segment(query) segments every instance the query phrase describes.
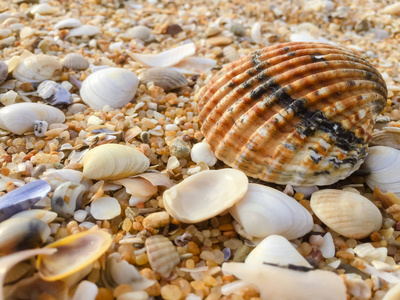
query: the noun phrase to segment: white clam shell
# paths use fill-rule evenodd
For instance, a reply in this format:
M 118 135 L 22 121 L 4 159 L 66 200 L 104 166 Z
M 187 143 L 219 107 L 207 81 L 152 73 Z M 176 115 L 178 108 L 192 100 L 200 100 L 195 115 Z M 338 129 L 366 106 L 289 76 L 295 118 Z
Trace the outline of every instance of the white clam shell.
M 110 197 L 101 197 L 92 202 L 90 211 L 93 217 L 98 220 L 109 220 L 121 214 L 121 206 L 116 198 Z
M 245 261 L 246 264 L 261 264 L 265 263 L 276 264 L 282 266 L 286 266 L 290 264 L 300 266 L 311 268 L 312 267 L 307 261 L 292 245 L 285 237 L 277 235 L 271 235 L 262 240 L 255 248 L 246 258 Z
M 205 142 L 195 144 L 192 148 L 190 155 L 191 155 L 191 158 L 194 162 L 198 163 L 201 161 L 205 162 L 208 166 L 213 166 L 216 164 L 217 160 L 210 146 L 207 142 L 203 141 Z
M 82 26 L 82 24 L 78 19 L 74 18 L 68 18 L 60 21 L 54 26 L 54 29 L 58 29 L 73 28 Z
M 352 192 L 332 189 L 325 189 L 314 193 L 311 197 L 310 204 L 313 211 L 320 220 L 330 228 L 342 235 L 346 237 L 358 239 L 366 237 L 371 233 L 380 229 L 382 224 L 382 216 L 378 208 L 368 199 L 358 194 Z
M 369 149 L 367 157 L 362 165 L 362 169 L 369 171 L 371 173 L 364 178 L 368 186 L 373 190 L 376 185 L 382 192 L 391 192 L 395 193 L 400 198 L 400 178 L 399 174 L 400 166 L 400 150 L 395 149 L 390 147 L 380 146 L 376 146 Z
M 132 100 L 136 93 L 139 82 L 138 77 L 132 72 L 128 70 L 120 68 L 105 68 L 97 71 L 88 76 L 83 82 L 80 92 L 81 97 L 84 102 L 92 108 L 100 110 L 106 105 L 108 105 L 113 108 L 121 108 Z
M 41 3 L 37 5 L 35 5 L 30 9 L 30 13 L 35 14 L 46 15 L 50 15 L 54 14 L 58 12 L 58 8 L 50 5 L 49 3 Z
M 261 299 L 276 300 L 288 299 L 305 300 L 315 299 L 334 300 L 346 300 L 346 288 L 344 283 L 340 276 L 330 271 L 316 270 L 305 271 L 288 269 L 265 264 L 255 266 L 252 264 L 231 262 L 222 264 L 222 272 L 225 274 L 231 274 L 244 281 L 249 284 L 255 285 L 259 291 Z
M 233 206 L 229 211 L 236 221 L 242 225 L 246 233 L 251 236 L 263 238 L 274 234 L 281 235 L 290 240 L 303 236 L 311 230 L 313 226 L 313 222 L 311 214 L 300 204 L 296 200 L 277 190 L 266 186 L 255 184 L 249 184 L 248 190 L 244 197 Z
M 13 77 L 21 81 L 27 81 L 33 83 L 37 83 L 45 80 L 52 79 L 57 79 L 57 78 L 62 67 L 56 58 L 52 56 L 43 54 L 36 55 L 29 55 L 21 61 L 14 70 L 13 73 Z
M 152 67 L 170 67 L 180 62 L 183 58 L 194 55 L 196 50 L 194 43 L 188 43 L 165 51 L 158 54 L 144 54 L 134 53 L 127 51 L 128 55 L 130 55 L 133 59 L 142 63 L 147 66 Z
M 67 39 L 71 37 L 82 36 L 92 36 L 100 33 L 100 31 L 98 27 L 91 25 L 82 25 L 82 26 L 71 29 L 65 38 L 66 39 Z
M 144 172 L 148 168 L 150 163 L 148 158 L 142 153 L 134 148 L 127 146 L 116 144 L 106 144 L 98 146 L 86 153 L 82 160 L 83 166 L 83 176 L 92 179 L 120 179 Z
M 65 117 L 64 113 L 60 110 L 54 107 L 48 105 L 36 103 L 15 103 L 17 104 L 12 104 L 0 109 L 0 128 L 7 130 L 13 133 L 21 135 L 26 132 L 34 132 L 34 122 L 37 120 L 45 121 L 49 124 L 56 123 L 62 123 L 65 121 Z
M 171 188 L 164 192 L 163 197 L 164 206 L 168 213 L 176 219 L 188 223 L 195 223 L 200 222 L 215 216 L 232 206 L 243 197 L 247 190 L 248 182 L 247 176 L 243 172 L 233 169 L 222 169 L 220 170 L 214 170 L 204 171 L 193 175 Z

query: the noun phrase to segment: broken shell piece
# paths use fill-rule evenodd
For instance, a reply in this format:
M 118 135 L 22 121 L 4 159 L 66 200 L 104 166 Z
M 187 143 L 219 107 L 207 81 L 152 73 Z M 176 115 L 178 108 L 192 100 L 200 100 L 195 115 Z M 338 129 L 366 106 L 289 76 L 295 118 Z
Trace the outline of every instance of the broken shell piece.
M 171 188 L 164 192 L 163 197 L 164 206 L 168 213 L 176 219 L 188 223 L 195 223 L 203 221 L 215 216 L 232 206 L 243 197 L 247 190 L 248 184 L 247 176 L 243 172 L 232 169 L 222 169 L 220 170 L 214 170 L 204 171 L 193 175 Z
M 263 44 L 264 41 L 263 40 L 261 32 L 261 24 L 258 22 L 257 22 L 252 26 L 251 31 L 251 38 L 255 43 L 259 44 Z
M 85 57 L 80 54 L 76 53 L 70 53 L 66 55 L 62 61 L 63 67 L 72 69 L 81 70 L 85 70 L 89 67 L 89 63 L 86 59 Z
M 194 55 L 196 50 L 195 44 L 191 42 L 171 49 L 157 54 L 144 54 L 134 53 L 130 51 L 127 51 L 127 54 L 135 60 L 140 62 L 147 66 L 152 67 L 169 67 L 174 65 L 180 62 L 183 58 Z
M 6 63 L 4 61 L 0 61 L 0 85 L 7 79 L 8 75 L 8 67 Z
M 128 70 L 120 68 L 106 68 L 97 71 L 88 76 L 83 82 L 80 92 L 81 97 L 84 102 L 92 108 L 98 110 L 102 109 L 106 104 L 113 108 L 121 108 L 132 100 L 136 93 L 139 82 L 138 77 L 132 72 Z
M 400 150 L 395 149 L 390 147 L 380 146 L 371 147 L 368 151 L 368 155 L 363 165 L 362 164 L 362 169 L 370 172 L 370 174 L 364 178 L 368 186 L 373 190 L 376 185 L 382 192 L 391 192 L 395 193 L 400 198 L 400 180 L 398 175 L 400 167 Z
M 98 27 L 91 25 L 82 25 L 82 26 L 71 29 L 66 36 L 65 39 L 69 39 L 70 37 L 85 36 L 93 36 L 100 33 L 100 31 Z
M 259 291 L 261 299 L 277 300 L 286 299 L 306 300 L 313 299 L 336 300 L 346 300 L 346 290 L 345 285 L 340 276 L 330 271 L 316 270 L 310 270 L 303 267 L 299 267 L 295 269 L 286 268 L 265 264 L 255 266 L 252 264 L 231 262 L 222 264 L 222 272 L 225 274 L 231 274 L 244 281 L 249 284 L 255 285 Z
M 50 229 L 48 225 L 44 222 L 38 219 L 34 218 L 23 218 L 12 218 L 7 220 L 0 223 L 0 234 L 1 238 L 0 245 L 0 256 L 6 255 L 15 252 L 23 250 L 28 249 L 39 247 L 46 241 L 50 234 Z
M 349 238 L 359 239 L 366 237 L 373 232 L 380 230 L 382 223 L 382 216 L 378 208 L 368 199 L 356 193 L 346 191 L 330 189 L 326 189 L 314 193 L 311 197 L 310 204 L 313 211 L 320 220 L 330 228 L 342 235 Z
M 382 130 L 376 131 L 373 134 L 373 136 L 370 145 L 373 146 L 385 146 L 394 148 L 398 150 L 400 150 L 400 128 L 398 127 L 383 127 Z
M 168 92 L 168 91 L 182 87 L 188 85 L 188 81 L 187 81 L 186 77 L 177 71 L 171 68 L 149 68 L 140 74 L 139 78 L 142 83 L 146 84 L 150 82 L 154 82 L 154 85 L 161 87 L 164 91 Z
M 13 73 L 13 77 L 23 82 L 25 81 L 33 83 L 36 83 L 51 79 L 57 79 L 59 75 L 62 66 L 55 57 L 49 55 L 41 54 L 35 55 L 31 54 L 26 56 L 26 58 L 22 60 L 14 70 Z
M 57 105 L 70 104 L 71 102 L 71 95 L 69 91 L 62 86 L 62 85 L 50 80 L 46 80 L 41 83 L 38 87 L 37 91 L 39 96 L 48 103 L 52 105 Z
M 306 260 L 292 245 L 285 237 L 277 235 L 271 235 L 266 238 L 259 244 L 255 248 L 246 258 L 245 261 L 246 264 L 261 264 L 265 263 L 274 264 L 281 266 L 288 266 L 289 264 L 297 266 L 301 266 L 309 268 L 313 268 Z
M 155 282 L 154 280 L 150 280 L 142 276 L 136 268 L 125 260 L 121 259 L 121 253 L 115 252 L 108 256 L 105 266 L 105 269 L 101 273 L 101 277 L 106 287 L 111 290 L 115 289 L 118 285 L 126 284 L 130 286 L 133 291 L 143 290 L 153 285 Z
M 331 258 L 335 256 L 335 247 L 332 235 L 329 232 L 325 234 L 323 238 L 323 242 L 322 246 L 318 247 L 321 252 L 323 257 L 326 258 Z
M 23 211 L 31 207 L 43 198 L 47 196 L 51 189 L 50 185 L 46 181 L 42 180 L 36 180 L 20 187 L 8 193 L 0 198 L 0 222 L 5 220 L 18 212 Z
M 84 299 L 89 300 L 95 300 L 98 293 L 98 288 L 96 284 L 86 280 L 82 280 L 79 284 L 76 290 L 72 299 L 73 300 L 80 300 Z
M 364 243 L 357 245 L 354 249 L 354 253 L 358 256 L 371 263 L 374 259 L 375 260 L 383 262 L 386 260 L 388 251 L 386 247 L 381 247 L 377 248 L 373 247 L 371 243 Z
M 195 144 L 192 148 L 191 152 L 190 153 L 191 158 L 195 163 L 199 163 L 201 161 L 205 162 L 208 166 L 213 166 L 216 164 L 217 160 L 210 146 L 207 142 L 203 141 L 205 142 Z
M 126 188 L 126 192 L 132 195 L 129 201 L 129 205 L 133 206 L 141 202 L 145 202 L 150 199 L 153 195 L 157 193 L 158 188 L 145 179 L 137 177 L 133 178 L 125 178 L 113 181 L 114 183 L 122 185 Z
M 391 288 L 389 290 L 384 296 L 382 299 L 383 300 L 396 300 L 400 299 L 400 282 L 399 282 Z
M 151 267 L 154 271 L 159 273 L 163 277 L 168 277 L 171 273 L 173 269 L 180 261 L 179 255 L 175 247 L 171 241 L 167 238 L 163 236 L 159 235 L 155 235 L 150 237 L 146 239 L 145 245 L 149 261 Z
M 101 197 L 92 202 L 90 211 L 93 217 L 98 220 L 109 220 L 121 214 L 121 206 L 116 198 L 110 197 Z
M 10 219 L 19 217 L 19 218 L 23 217 L 24 218 L 36 218 L 42 221 L 47 223 L 47 224 L 52 222 L 57 216 L 57 213 L 50 211 L 39 209 L 31 209 L 29 210 L 22 211 L 18 213 L 17 213 L 11 217 L 12 218 Z
M 60 216 L 66 218 L 73 216 L 75 211 L 80 208 L 81 204 L 81 200 L 83 195 L 86 191 L 86 187 L 84 185 L 76 183 L 69 181 L 59 185 L 55 190 L 52 196 L 51 201 L 51 206 L 53 210 Z
M 263 238 L 275 234 L 283 236 L 289 240 L 303 236 L 311 230 L 313 226 L 313 222 L 311 214 L 300 204 L 296 200 L 277 190 L 266 186 L 255 184 L 249 184 L 248 190 L 242 199 L 229 209 L 229 211 L 235 220 L 242 225 L 246 233 L 253 237 Z
M 48 281 L 53 281 L 64 278 L 81 270 L 99 258 L 111 246 L 112 238 L 110 234 L 101 230 L 90 230 L 87 231 L 68 236 L 46 246 L 45 248 L 56 248 L 57 252 L 50 256 L 39 255 L 36 262 L 36 266 L 42 279 Z
M 68 18 L 60 21 L 52 28 L 57 29 L 62 29 L 73 28 L 82 26 L 81 22 L 78 19 L 74 18 Z
M 114 179 L 119 179 L 137 174 L 142 173 L 148 168 L 150 163 L 148 158 L 144 154 L 132 147 L 116 144 L 104 144 L 106 145 L 101 145 L 92 149 L 86 153 L 82 160 L 83 168 L 83 176 L 87 178 L 100 180 L 105 179 L 113 180 Z
M 13 133 L 21 135 L 26 132 L 34 131 L 34 124 L 36 120 L 46 121 L 48 124 L 57 123 L 62 123 L 65 121 L 65 117 L 64 113 L 60 110 L 54 107 L 48 105 L 36 103 L 17 103 L 6 106 L 0 109 L 0 128 L 7 130 Z

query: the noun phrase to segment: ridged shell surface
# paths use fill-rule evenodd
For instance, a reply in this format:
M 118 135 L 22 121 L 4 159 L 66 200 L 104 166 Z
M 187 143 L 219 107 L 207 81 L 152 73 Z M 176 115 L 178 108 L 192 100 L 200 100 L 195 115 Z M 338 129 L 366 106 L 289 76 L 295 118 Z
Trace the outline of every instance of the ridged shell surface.
M 62 67 L 56 58 L 52 56 L 43 54 L 36 55 L 31 55 L 22 60 L 18 65 L 13 72 L 13 76 L 17 79 L 21 81 L 27 81 L 32 83 L 36 83 L 41 82 L 45 80 L 52 79 L 57 79 L 58 76 Z
M 89 67 L 89 63 L 85 58 L 85 57 L 80 54 L 76 53 L 68 53 L 63 60 L 63 67 L 80 70 L 84 70 L 88 68 Z
M 386 85 L 380 74 L 366 61 L 350 51 L 330 44 L 294 42 L 276 45 L 258 50 L 227 65 L 206 84 L 196 96 L 202 125 L 201 130 L 217 157 L 232 167 L 240 169 L 249 176 L 278 184 L 311 185 L 328 185 L 346 177 L 359 168 L 366 155 L 376 116 L 380 113 L 386 104 L 387 90 Z
M 161 235 L 155 235 L 147 238 L 145 244 L 148 257 L 151 268 L 162 276 L 164 277 L 168 277 L 173 269 L 180 261 L 179 255 L 175 247 L 172 243 L 168 238 Z
M 149 68 L 142 73 L 139 77 L 142 83 L 146 84 L 153 81 L 155 85 L 160 87 L 167 91 L 185 86 L 188 84 L 186 77 L 177 71 L 171 68 Z

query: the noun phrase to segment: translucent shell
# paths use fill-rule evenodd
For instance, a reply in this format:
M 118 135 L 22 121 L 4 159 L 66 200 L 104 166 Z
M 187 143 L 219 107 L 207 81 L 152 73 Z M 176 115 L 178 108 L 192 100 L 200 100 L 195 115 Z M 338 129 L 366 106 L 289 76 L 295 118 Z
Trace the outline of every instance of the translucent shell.
M 83 165 L 83 176 L 92 179 L 103 179 L 107 180 L 120 179 L 144 172 L 148 168 L 150 163 L 148 158 L 142 153 L 134 148 L 127 146 L 116 144 L 104 144 L 106 145 L 101 145 L 91 150 L 84 156 L 82 161 Z
M 217 158 L 231 166 L 242 170 L 249 176 L 278 184 L 309 185 L 328 185 L 346 177 L 359 168 L 366 155 L 368 143 L 371 139 L 375 118 L 382 110 L 386 104 L 387 90 L 386 85 L 380 74 L 366 61 L 349 50 L 329 44 L 296 42 L 276 45 L 258 50 L 227 65 L 217 74 L 196 95 L 202 125 L 201 129 Z

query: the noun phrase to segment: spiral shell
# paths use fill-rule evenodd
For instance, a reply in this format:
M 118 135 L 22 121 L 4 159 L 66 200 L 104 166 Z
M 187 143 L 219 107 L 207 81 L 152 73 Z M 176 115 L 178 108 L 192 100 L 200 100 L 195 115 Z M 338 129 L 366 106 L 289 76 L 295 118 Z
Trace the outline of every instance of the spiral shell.
M 52 79 L 57 79 L 58 76 L 62 67 L 61 65 L 55 57 L 43 54 L 36 55 L 30 55 L 23 59 L 14 70 L 13 73 L 13 77 L 21 81 L 25 81 L 33 83 L 41 82 L 45 80 Z
M 121 108 L 132 100 L 136 93 L 139 82 L 139 80 L 133 72 L 120 68 L 105 68 L 97 71 L 86 78 L 82 85 L 80 92 L 81 97 L 84 102 L 94 109 L 101 109 L 106 105 L 115 108 Z
M 143 172 L 148 168 L 150 163 L 148 158 L 139 151 L 131 147 L 117 144 L 103 144 L 91 150 L 83 157 L 82 161 L 84 169 L 83 170 L 83 176 L 92 179 L 119 179 L 134 175 Z
M 382 110 L 386 104 L 387 90 L 386 85 L 380 74 L 367 62 L 349 50 L 329 44 L 300 42 L 294 43 L 280 44 L 258 50 L 227 65 L 196 95 L 202 124 L 201 130 L 217 157 L 229 165 L 242 170 L 249 176 L 280 184 L 307 185 L 327 185 L 344 178 L 359 168 L 366 155 L 368 143 L 371 139 L 375 118 Z

